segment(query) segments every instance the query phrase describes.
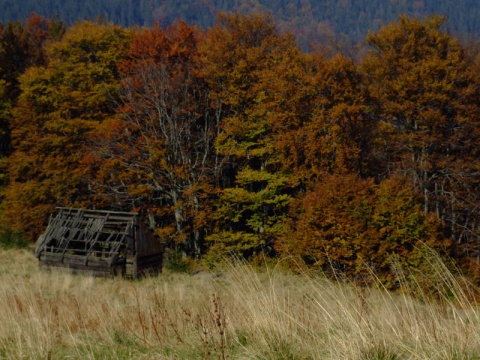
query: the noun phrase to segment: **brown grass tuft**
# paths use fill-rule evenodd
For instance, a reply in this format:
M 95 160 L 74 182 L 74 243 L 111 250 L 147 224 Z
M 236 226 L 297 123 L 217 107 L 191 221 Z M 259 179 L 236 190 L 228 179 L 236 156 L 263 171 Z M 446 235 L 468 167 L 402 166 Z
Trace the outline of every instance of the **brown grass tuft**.
M 243 264 L 222 266 L 222 276 L 167 273 L 138 281 L 99 279 L 55 271 L 49 272 L 39 271 L 36 258 L 27 250 L 0 250 L 0 359 L 46 358 L 99 359 L 329 359 L 477 359 L 480 352 L 480 313 L 469 284 L 451 274 L 435 256 L 429 256 L 431 274 L 412 281 L 412 273 L 398 272 L 402 289 L 394 294 L 381 289 L 360 287 L 350 283 L 334 283 L 320 276 L 292 274 L 284 270 L 270 268 L 260 271 Z M 402 284 L 402 276 L 410 279 Z

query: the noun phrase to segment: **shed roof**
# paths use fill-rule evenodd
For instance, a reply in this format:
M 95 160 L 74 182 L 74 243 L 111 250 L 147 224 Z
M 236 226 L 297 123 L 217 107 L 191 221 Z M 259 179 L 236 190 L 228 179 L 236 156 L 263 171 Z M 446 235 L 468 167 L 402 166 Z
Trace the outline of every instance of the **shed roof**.
M 70 208 L 57 208 L 56 214 L 51 217 L 47 228 L 45 232 L 38 240 L 36 246 L 36 256 L 40 257 L 42 250 L 51 254 L 61 254 L 63 258 L 67 252 L 80 256 L 84 256 L 86 261 L 94 254 L 98 257 L 98 252 L 102 251 L 102 257 L 112 259 L 111 263 L 118 257 L 120 252 L 126 247 L 131 249 L 134 235 L 135 220 L 139 213 L 127 212 L 93 210 Z

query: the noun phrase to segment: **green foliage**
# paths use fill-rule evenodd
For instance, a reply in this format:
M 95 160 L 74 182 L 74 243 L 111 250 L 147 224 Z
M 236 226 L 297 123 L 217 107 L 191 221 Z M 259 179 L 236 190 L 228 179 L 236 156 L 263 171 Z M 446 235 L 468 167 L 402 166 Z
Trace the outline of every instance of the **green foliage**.
M 366 349 L 361 352 L 359 359 L 364 360 L 396 360 L 401 358 L 394 351 L 385 345 L 381 344 L 382 345 L 373 346 Z
M 173 272 L 186 273 L 190 272 L 191 268 L 191 264 L 189 260 L 186 256 L 184 252 L 177 247 L 173 247 L 167 251 L 167 256 L 166 256 L 164 265 L 166 269 Z
M 0 228 L 0 246 L 7 249 L 14 248 L 26 248 L 31 244 L 28 240 L 24 238 L 20 232 L 12 230 L 6 227 Z
M 283 231 L 282 220 L 286 214 L 296 182 L 291 170 L 284 167 L 281 148 L 283 143 L 280 139 L 285 132 L 283 125 L 290 121 L 297 123 L 296 101 L 287 102 L 282 95 L 293 94 L 300 88 L 306 72 L 310 68 L 302 55 L 291 37 L 278 35 L 270 17 L 257 15 L 248 17 L 236 15 L 222 15 L 217 25 L 209 31 L 200 47 L 200 52 L 204 65 L 203 69 L 206 80 L 212 89 L 214 99 L 222 104 L 222 120 L 216 142 L 216 149 L 233 164 L 228 181 L 219 196 L 214 215 L 214 231 L 205 238 L 212 246 L 211 250 L 250 258 L 260 251 L 272 254 L 274 241 Z M 282 89 L 285 93 L 278 93 L 276 89 Z

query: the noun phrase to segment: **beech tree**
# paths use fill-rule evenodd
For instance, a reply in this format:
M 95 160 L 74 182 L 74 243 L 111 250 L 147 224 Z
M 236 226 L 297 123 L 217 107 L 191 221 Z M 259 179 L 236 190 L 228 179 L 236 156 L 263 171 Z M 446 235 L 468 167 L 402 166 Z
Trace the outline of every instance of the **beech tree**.
M 376 121 L 369 108 L 370 96 L 363 77 L 353 62 L 342 55 L 338 55 L 330 59 L 326 60 L 320 57 L 316 60 L 318 69 L 315 73 L 313 81 L 314 97 L 309 108 L 311 113 L 307 121 L 303 123 L 296 137 L 300 144 L 296 147 L 301 150 L 295 157 L 301 159 L 299 170 L 308 184 L 314 186 L 315 182 L 322 181 L 323 175 L 336 173 L 340 174 L 351 173 L 364 178 L 371 176 L 371 168 L 372 139 L 377 136 Z
M 118 73 L 116 64 L 124 56 L 130 32 L 117 26 L 84 22 L 71 27 L 59 42 L 53 42 L 46 47 L 47 65 L 29 67 L 20 78 L 20 95 L 11 120 L 13 152 L 6 162 L 6 171 L 9 182 L 5 190 L 3 221 L 5 225 L 14 229 L 24 231 L 26 236 L 33 238 L 43 230 L 43 225 L 54 206 L 89 205 L 89 191 L 88 186 L 79 169 L 79 162 L 88 152 L 87 141 L 89 133 L 105 119 L 114 115 L 115 111 L 111 98 L 118 88 Z
M 181 245 L 188 254 L 200 256 L 202 249 L 209 203 L 215 193 L 221 165 L 221 160 L 214 148 L 214 141 L 217 134 L 219 117 L 216 110 L 211 106 L 208 87 L 198 75 L 197 54 L 197 44 L 202 34 L 194 27 L 181 22 L 164 30 L 157 25 L 137 32 L 132 42 L 127 59 L 121 66 L 122 86 L 120 95 L 119 118 L 106 122 L 96 137 L 99 145 L 92 163 L 99 162 L 94 187 L 100 196 L 106 196 L 111 203 L 126 208 L 148 208 L 158 227 L 159 234 L 165 239 Z
M 378 180 L 397 172 L 405 174 L 423 195 L 423 213 L 434 212 L 445 224 L 445 234 L 452 237 L 461 244 L 467 245 L 473 255 L 478 253 L 478 226 L 477 219 L 479 200 L 477 193 L 478 183 L 479 138 L 478 133 L 479 125 L 477 93 L 479 77 L 471 71 L 462 49 L 457 40 L 441 30 L 444 18 L 436 16 L 423 20 L 401 17 L 398 22 L 387 25 L 378 32 L 369 35 L 366 42 L 372 47 L 361 65 L 367 76 L 369 88 L 374 99 L 371 104 L 377 118 L 382 135 L 373 140 L 377 149 L 378 170 L 377 175 Z
M 309 265 L 321 269 L 334 277 L 343 276 L 354 278 L 371 271 L 389 287 L 394 288 L 396 280 L 394 270 L 395 266 L 421 268 L 424 257 L 422 249 L 426 247 L 437 250 L 440 255 L 450 254 L 450 242 L 442 238 L 440 231 L 440 222 L 433 216 L 424 214 L 421 204 L 417 199 L 422 196 L 404 177 L 396 176 L 376 185 L 373 179 L 361 179 L 356 174 L 328 175 L 303 197 L 295 202 L 284 234 L 275 246 L 281 255 L 298 255 Z
M 29 18 L 26 19 L 26 25 L 19 22 L 9 22 L 5 24 L 0 24 L 0 156 L 8 155 L 10 148 L 10 135 L 9 120 L 12 108 L 15 104 L 20 93 L 19 84 L 19 78 L 29 66 L 37 66 L 44 65 L 45 61 L 44 44 L 49 41 L 60 38 L 63 34 L 65 29 L 65 25 L 57 19 L 46 19 L 36 14 L 32 14 Z
M 208 250 L 210 262 L 231 253 L 251 259 L 260 252 L 270 255 L 298 255 L 311 265 L 356 277 L 364 271 L 366 265 L 378 272 L 387 286 L 395 286 L 390 268 L 392 259 L 401 265 L 421 267 L 421 247 L 425 244 L 443 254 L 456 255 L 464 269 L 477 269 L 480 256 L 479 137 L 478 91 L 480 83 L 480 62 L 466 56 L 458 42 L 442 30 L 442 18 L 436 16 L 422 20 L 404 17 L 367 37 L 370 50 L 359 65 L 342 55 L 302 53 L 291 34 L 279 35 L 270 15 L 249 16 L 220 14 L 217 23 L 205 32 L 179 21 L 175 26 L 127 29 L 107 24 L 85 22 L 74 25 L 63 35 L 63 23 L 33 15 L 24 26 L 14 22 L 0 27 L 0 121 L 4 120 L 0 156 L 8 153 L 10 129 L 13 154 L 3 162 L 6 182 L 1 223 L 34 239 L 55 206 L 75 206 L 149 211 L 151 224 L 162 238 L 198 259 Z
M 215 226 L 212 233 L 207 238 L 211 244 L 210 253 L 212 257 L 233 253 L 249 258 L 259 252 L 273 253 L 273 244 L 277 236 L 282 233 L 282 220 L 286 213 L 293 194 L 299 185 L 293 170 L 287 166 L 284 155 L 288 152 L 288 142 L 294 141 L 291 132 L 300 126 L 307 111 L 303 111 L 300 103 L 311 95 L 308 80 L 315 68 L 308 56 L 302 54 L 290 35 L 278 35 L 270 17 L 257 15 L 253 16 L 227 15 L 223 14 L 216 25 L 208 31 L 200 46 L 200 54 L 202 75 L 212 90 L 212 97 L 220 111 L 220 129 L 216 142 L 216 150 L 226 158 L 226 168 L 221 185 L 222 189 L 213 216 Z

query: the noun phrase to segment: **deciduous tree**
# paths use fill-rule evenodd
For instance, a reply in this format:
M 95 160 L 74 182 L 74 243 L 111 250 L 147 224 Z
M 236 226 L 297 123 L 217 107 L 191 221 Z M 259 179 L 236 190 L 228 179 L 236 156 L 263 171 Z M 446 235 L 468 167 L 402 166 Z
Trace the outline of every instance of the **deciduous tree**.
M 19 78 L 23 73 L 27 67 L 44 65 L 45 61 L 44 44 L 53 38 L 60 38 L 63 34 L 64 24 L 57 20 L 46 19 L 36 14 L 32 14 L 29 18 L 26 19 L 26 25 L 19 22 L 9 22 L 5 24 L 0 24 L 0 156 L 4 156 L 8 154 L 10 150 L 10 135 L 9 120 L 12 108 L 15 104 L 20 92 L 19 85 Z
M 49 44 L 46 49 L 48 63 L 44 66 L 32 66 L 20 78 L 21 93 L 11 121 L 14 152 L 7 160 L 7 174 L 9 183 L 5 191 L 3 221 L 7 226 L 24 231 L 26 235 L 33 238 L 41 231 L 50 211 L 54 206 L 85 205 L 89 204 L 89 193 L 87 184 L 79 169 L 79 161 L 88 152 L 87 141 L 90 132 L 104 120 L 116 112 L 111 96 L 117 91 L 119 82 L 118 78 L 117 63 L 125 54 L 126 46 L 129 41 L 129 31 L 113 25 L 101 25 L 89 22 L 84 22 L 71 27 L 61 41 Z
M 310 108 L 311 114 L 309 120 L 301 127 L 298 138 L 302 141 L 303 152 L 302 157 L 304 178 L 314 184 L 317 181 L 322 181 L 323 174 L 342 173 L 351 173 L 364 178 L 370 176 L 370 160 L 372 149 L 372 140 L 376 136 L 376 121 L 369 108 L 369 100 L 370 96 L 363 77 L 353 62 L 342 55 L 338 55 L 328 60 L 318 59 L 318 70 L 315 74 L 313 86 L 315 97 Z
M 158 225 L 158 233 L 166 240 L 172 240 L 190 254 L 201 255 L 206 224 L 205 212 L 208 212 L 210 199 L 214 195 L 221 164 L 213 145 L 218 131 L 218 113 L 210 104 L 210 92 L 204 81 L 198 76 L 197 53 L 197 44 L 201 35 L 200 30 L 181 22 L 164 30 L 157 25 L 152 28 L 141 30 L 134 37 L 126 61 L 121 65 L 122 85 L 119 110 L 121 118 L 107 122 L 98 135 L 97 157 L 100 161 L 94 187 L 100 196 L 107 196 L 111 202 L 127 208 L 148 208 Z
M 361 65 L 367 76 L 370 90 L 375 100 L 371 103 L 377 117 L 382 135 L 376 138 L 378 169 L 377 178 L 381 179 L 396 172 L 404 173 L 422 193 L 424 213 L 435 212 L 445 225 L 446 235 L 451 236 L 460 243 L 467 244 L 474 254 L 479 252 L 471 247 L 478 242 L 477 224 L 479 199 L 477 195 L 479 154 L 478 131 L 479 117 L 477 96 L 478 92 L 478 77 L 471 72 L 459 42 L 441 29 L 444 18 L 436 16 L 423 20 L 401 17 L 398 22 L 387 25 L 378 32 L 371 34 L 366 38 L 371 50 Z
M 298 129 L 308 112 L 302 108 L 301 101 L 306 100 L 311 96 L 308 80 L 315 68 L 314 63 L 301 53 L 290 35 L 278 35 L 271 18 L 267 16 L 220 15 L 218 23 L 208 31 L 200 47 L 202 73 L 212 90 L 212 97 L 221 112 L 220 130 L 216 142 L 216 150 L 228 159 L 227 164 L 229 171 L 224 173 L 222 188 L 214 217 L 216 221 L 214 231 L 207 239 L 212 243 L 211 253 L 220 254 L 233 253 L 249 257 L 261 251 L 272 253 L 274 240 L 282 231 L 282 219 L 285 215 L 298 181 L 292 168 L 288 167 L 285 160 L 293 139 L 291 131 Z
M 298 255 L 308 264 L 336 276 L 347 276 L 353 278 L 372 271 L 389 287 L 394 287 L 395 279 L 393 268 L 399 267 L 421 268 L 423 257 L 422 248 L 436 249 L 441 255 L 449 252 L 449 242 L 442 239 L 439 233 L 439 221 L 429 215 L 425 216 L 418 200 L 419 194 L 404 177 L 394 177 L 377 186 L 371 179 L 367 180 L 351 174 L 341 175 L 329 175 L 303 198 L 298 200 L 292 210 L 291 217 L 284 235 L 277 244 L 277 249 L 281 255 Z

